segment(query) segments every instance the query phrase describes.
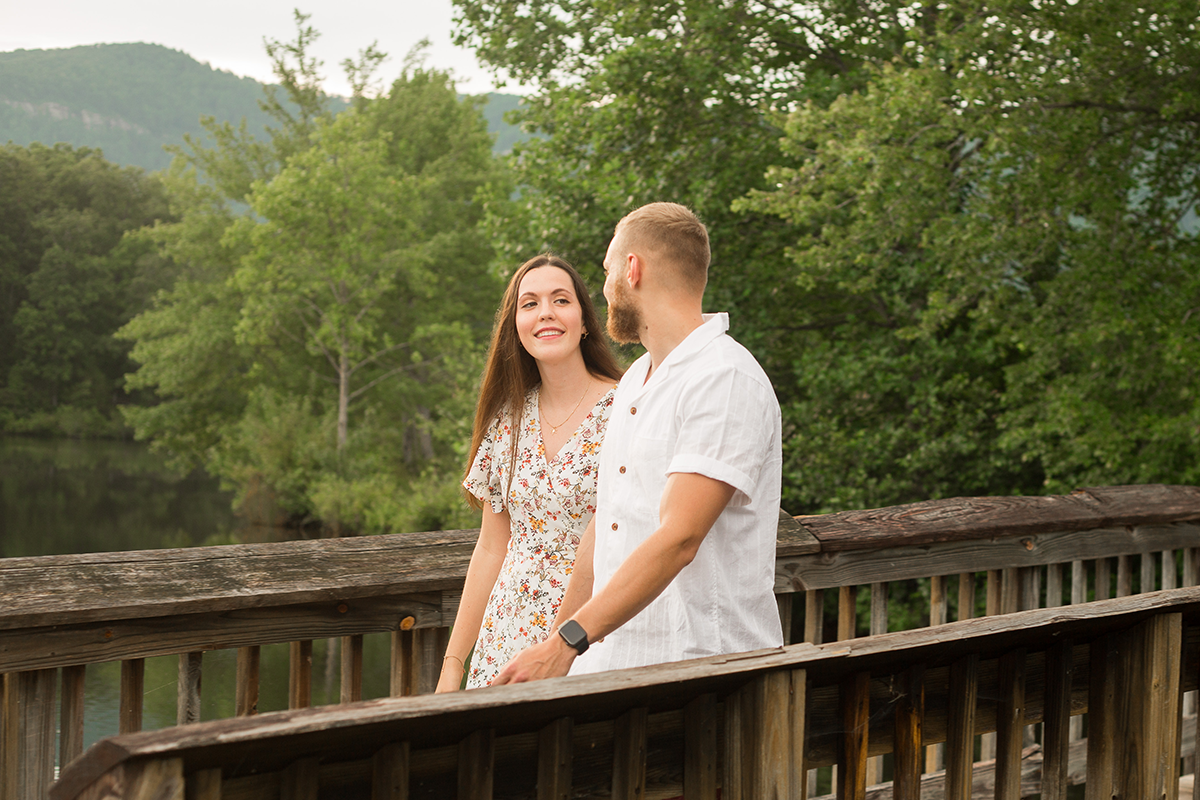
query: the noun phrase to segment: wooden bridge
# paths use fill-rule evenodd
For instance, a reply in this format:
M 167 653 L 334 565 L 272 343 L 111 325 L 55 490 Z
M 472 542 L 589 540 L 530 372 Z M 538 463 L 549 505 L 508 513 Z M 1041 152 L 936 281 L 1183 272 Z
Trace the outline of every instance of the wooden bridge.
M 474 538 L 474 531 L 0 561 L 0 798 L 9 798 L 510 797 L 721 798 L 810 797 L 831 789 L 840 797 L 1065 797 L 1068 785 L 1086 783 L 1086 798 L 1175 797 L 1180 776 L 1194 772 L 1195 708 L 1189 697 L 1200 673 L 1200 590 L 1196 586 L 1200 561 L 1200 487 L 1145 486 L 1090 489 L 1059 497 L 961 499 L 780 521 L 776 590 L 786 629 L 801 643 L 777 650 L 445 696 L 405 697 L 432 689 Z M 88 664 L 121 661 L 121 733 L 82 752 L 83 680 Z M 178 727 L 140 733 L 145 657 L 179 655 Z M 203 651 L 237 647 L 236 718 L 197 723 Z M 260 646 L 291 643 L 290 711 L 256 714 Z M 342 637 L 341 704 L 307 709 L 310 703 L 312 639 Z M 887 633 L 888 583 L 929 577 L 928 628 Z M 391 632 L 391 698 L 361 702 L 362 636 Z M 961 619 L 948 621 L 952 594 Z M 56 762 L 67 764 L 52 788 Z

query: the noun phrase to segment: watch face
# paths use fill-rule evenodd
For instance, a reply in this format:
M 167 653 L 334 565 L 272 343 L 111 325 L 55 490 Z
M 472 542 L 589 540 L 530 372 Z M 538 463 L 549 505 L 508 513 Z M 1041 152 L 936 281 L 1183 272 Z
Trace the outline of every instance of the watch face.
M 587 635 L 581 626 L 573 620 L 567 620 L 558 630 L 559 634 L 567 644 L 576 650 L 579 654 L 583 654 L 589 647 Z

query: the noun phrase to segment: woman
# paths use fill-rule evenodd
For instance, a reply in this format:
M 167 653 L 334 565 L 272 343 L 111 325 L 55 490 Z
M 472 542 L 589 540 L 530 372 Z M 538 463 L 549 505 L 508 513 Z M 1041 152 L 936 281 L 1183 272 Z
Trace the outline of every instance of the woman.
M 458 689 L 467 670 L 466 660 L 474 644 L 466 686 L 470 689 L 487 685 L 514 654 L 548 636 L 573 568 L 578 541 L 595 510 L 595 483 L 599 450 L 617 381 L 622 372 L 606 342 L 585 284 L 574 268 L 554 255 L 542 254 L 524 263 L 511 278 L 496 318 L 476 413 L 467 471 L 463 483 L 472 505 L 483 510 L 482 523 L 437 688 L 438 693 Z

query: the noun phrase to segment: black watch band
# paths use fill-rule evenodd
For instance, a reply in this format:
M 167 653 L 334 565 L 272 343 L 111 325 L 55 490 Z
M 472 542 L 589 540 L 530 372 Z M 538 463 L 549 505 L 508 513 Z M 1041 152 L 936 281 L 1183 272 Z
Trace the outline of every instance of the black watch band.
M 568 620 L 561 625 L 557 631 L 561 638 L 580 655 L 586 652 L 589 646 L 588 637 L 586 632 L 575 620 Z

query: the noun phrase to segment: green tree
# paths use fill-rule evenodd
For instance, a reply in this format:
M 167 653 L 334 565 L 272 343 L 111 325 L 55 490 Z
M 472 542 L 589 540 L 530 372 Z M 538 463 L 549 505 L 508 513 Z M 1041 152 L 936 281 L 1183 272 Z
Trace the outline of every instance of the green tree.
M 128 370 L 127 346 L 112 339 L 112 333 L 145 306 L 150 295 L 173 278 L 170 268 L 147 248 L 123 239 L 124 232 L 170 217 L 162 183 L 135 168 L 122 168 L 105 160 L 99 151 L 35 144 L 25 148 L 10 145 L 0 148 L 0 166 L 6 189 L 0 221 L 0 331 L 6 344 L 0 356 L 0 393 L 10 429 L 55 431 L 76 434 L 120 431 L 120 423 L 112 423 L 118 403 L 127 402 L 123 374 Z

